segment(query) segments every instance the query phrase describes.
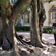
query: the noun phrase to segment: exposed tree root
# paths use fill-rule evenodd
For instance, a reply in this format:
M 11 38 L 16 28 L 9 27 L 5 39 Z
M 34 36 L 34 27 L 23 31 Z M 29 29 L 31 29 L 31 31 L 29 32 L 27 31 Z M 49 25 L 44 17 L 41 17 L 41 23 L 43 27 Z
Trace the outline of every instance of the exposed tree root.
M 30 42 L 25 42 L 23 39 L 22 41 L 23 37 L 24 36 L 20 35 L 18 36 L 16 32 L 15 33 L 16 38 L 22 43 L 22 44 L 27 45 L 29 44 L 30 46 Z

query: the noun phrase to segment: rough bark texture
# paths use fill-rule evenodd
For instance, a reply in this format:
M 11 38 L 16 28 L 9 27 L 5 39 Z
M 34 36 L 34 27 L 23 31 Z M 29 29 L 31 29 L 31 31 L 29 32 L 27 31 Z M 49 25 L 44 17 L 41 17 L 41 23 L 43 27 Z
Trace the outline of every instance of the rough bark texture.
M 1 12 L 1 4 L 0 7 L 0 47 L 2 44 L 2 39 L 3 41 L 2 34 L 2 23 Z
M 0 47 L 2 44 L 3 39 L 2 36 L 2 18 L 0 16 Z
M 39 29 L 39 20 L 37 12 L 37 0 L 32 0 L 33 5 L 32 3 L 32 9 L 33 13 L 32 13 L 31 26 L 31 44 L 35 46 L 42 47 L 43 47 L 40 40 Z
M 42 36 L 43 28 L 43 24 L 46 18 L 45 11 L 43 4 L 43 1 L 41 0 L 37 0 L 38 7 L 37 5 L 38 11 L 39 18 L 39 22 L 40 34 L 40 38 L 42 42 Z
M 30 4 L 31 2 L 31 0 L 20 0 L 15 4 L 14 8 L 16 20 L 21 16 L 22 16 L 22 15 Z
M 14 41 L 15 36 L 15 32 L 14 27 L 15 29 L 14 25 L 15 27 L 15 22 L 19 16 L 21 16 L 29 4 L 30 4 L 31 0 L 26 0 L 22 1 L 24 0 L 20 0 L 14 5 L 10 5 L 9 0 L 1 0 L 2 13 L 3 17 L 2 15 L 3 20 L 2 18 L 3 23 L 2 21 L 3 25 L 2 24 L 3 35 L 3 43 L 2 47 L 4 50 L 8 50 L 12 48 L 12 46 L 15 50 L 15 39 Z
M 30 4 L 31 0 L 20 0 L 14 5 L 13 6 L 12 5 L 10 5 L 9 0 L 6 0 L 6 1 L 4 0 L 4 1 L 2 0 L 3 3 L 2 3 L 2 10 L 3 11 L 2 14 L 4 15 L 2 17 L 3 18 L 3 25 L 2 25 L 2 29 L 3 29 L 3 44 L 2 47 L 3 47 L 3 49 L 8 50 L 13 47 L 15 49 L 15 45 L 14 44 L 15 44 L 14 37 L 15 37 L 15 30 L 14 29 L 15 22 L 19 16 L 20 17 L 23 13 L 27 7 Z M 37 6 L 39 6 L 37 5 L 37 0 L 32 0 L 33 3 L 32 7 L 33 7 L 33 14 L 32 15 L 33 16 L 31 20 L 32 22 L 31 24 L 33 24 L 31 25 L 31 32 L 33 33 L 31 35 L 33 36 L 31 37 L 31 44 L 35 46 L 39 46 L 39 47 L 42 47 L 42 45 L 41 46 L 40 35 L 39 35 L 39 19 L 37 14 Z M 11 9 L 11 8 L 13 8 Z M 14 15 L 14 14 L 16 14 Z M 11 6 L 12 6 L 12 7 Z M 6 44 L 6 45 L 5 45 Z
M 13 44 L 13 38 L 12 34 L 13 36 L 12 32 L 13 28 L 12 30 L 12 22 L 10 22 L 12 21 L 8 22 L 8 17 L 4 15 L 2 16 L 3 22 L 3 26 L 2 24 L 3 32 L 3 43 L 2 47 L 5 51 L 6 49 L 9 50 L 10 49 L 12 44 Z

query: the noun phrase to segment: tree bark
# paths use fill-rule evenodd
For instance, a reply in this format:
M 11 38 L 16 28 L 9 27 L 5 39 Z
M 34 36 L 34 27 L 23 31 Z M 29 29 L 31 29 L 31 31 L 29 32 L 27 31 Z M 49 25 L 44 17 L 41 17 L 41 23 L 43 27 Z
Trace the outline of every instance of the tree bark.
M 42 47 L 43 47 L 40 40 L 39 29 L 39 20 L 37 12 L 37 0 L 32 0 L 32 4 L 33 2 L 32 7 L 32 12 L 34 13 L 32 13 L 31 26 L 31 44 L 35 46 Z
M 0 16 L 0 47 L 2 44 L 3 39 L 2 36 L 2 18 Z
M 30 4 L 31 2 L 31 0 L 20 0 L 15 4 L 14 9 L 16 20 L 21 16 L 22 16 L 22 15 Z
M 41 0 L 37 0 L 38 6 L 37 5 L 38 10 L 39 20 L 39 24 L 40 32 L 40 36 L 41 42 L 43 42 L 42 39 L 43 28 L 43 24 L 46 18 L 45 11 L 43 4 L 43 1 Z
M 3 44 L 2 47 L 4 50 L 8 50 L 11 49 L 13 47 L 15 49 L 15 41 L 14 41 L 14 38 L 15 38 L 15 29 L 14 28 L 15 28 L 15 22 L 19 18 L 19 16 L 21 16 L 21 15 L 26 9 L 29 4 L 30 4 L 31 0 L 24 0 L 25 1 L 21 0 L 17 2 L 14 6 L 10 5 L 9 0 L 5 0 L 3 1 L 3 0 L 1 1 L 2 4 L 1 4 L 1 7 L 2 7 L 2 14 L 4 15 L 2 16 L 3 19 L 2 19 L 3 22 L 2 23 L 4 24 L 2 25 L 2 30 L 3 30 Z M 14 7 L 11 9 L 11 6 Z M 13 9 L 15 9 L 13 10 Z M 14 15 L 14 14 L 16 14 Z M 14 17 L 16 17 L 14 18 Z M 7 22 L 9 22 L 7 23 Z M 14 11 L 14 12 L 13 12 Z
M 2 48 L 5 50 L 9 50 L 10 49 L 12 44 L 13 44 L 13 40 L 12 36 L 13 38 L 12 33 L 12 23 L 11 21 L 9 25 L 9 22 L 7 21 L 9 21 L 7 16 L 3 15 L 2 17 L 3 21 L 3 27 L 2 25 L 3 33 L 3 43 Z

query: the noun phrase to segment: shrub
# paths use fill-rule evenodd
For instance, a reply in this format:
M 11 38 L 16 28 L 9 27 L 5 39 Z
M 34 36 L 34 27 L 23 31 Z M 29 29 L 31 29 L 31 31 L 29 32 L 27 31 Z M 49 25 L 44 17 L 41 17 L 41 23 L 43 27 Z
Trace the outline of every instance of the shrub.
M 43 33 L 51 33 L 51 29 L 45 29 L 44 28 Z
M 19 31 L 30 31 L 30 26 L 19 26 L 14 28 L 16 29 L 14 30 Z M 47 28 L 43 28 L 43 33 L 51 33 L 51 29 L 53 28 L 49 27 L 45 27 Z
M 18 31 L 30 31 L 30 26 L 18 26 L 20 27 L 15 27 L 15 30 Z

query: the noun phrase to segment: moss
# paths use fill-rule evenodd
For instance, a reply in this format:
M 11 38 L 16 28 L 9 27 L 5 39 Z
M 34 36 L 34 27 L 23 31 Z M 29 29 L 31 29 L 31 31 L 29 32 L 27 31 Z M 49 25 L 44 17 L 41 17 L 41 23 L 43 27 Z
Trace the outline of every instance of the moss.
M 6 13 L 6 8 L 8 8 L 9 4 L 9 0 L 1 0 L 1 6 L 4 13 Z
M 7 8 L 9 5 L 9 0 L 1 0 L 1 5 L 5 8 Z
M 5 13 L 6 11 L 6 10 L 2 5 L 2 9 Z
M 8 0 L 6 2 L 6 6 L 5 4 L 6 8 L 8 8 L 9 4 Z

